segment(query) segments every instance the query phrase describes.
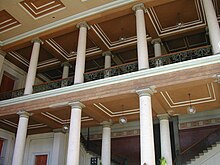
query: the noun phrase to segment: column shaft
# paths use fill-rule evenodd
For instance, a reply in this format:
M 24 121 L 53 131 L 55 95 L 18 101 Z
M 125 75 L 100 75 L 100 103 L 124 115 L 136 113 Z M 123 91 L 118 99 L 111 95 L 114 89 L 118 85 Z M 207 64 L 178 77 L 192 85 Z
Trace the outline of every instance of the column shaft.
M 159 116 L 160 120 L 160 128 L 161 150 L 161 157 L 164 157 L 166 160 L 168 165 L 172 165 L 172 157 L 171 144 L 170 135 L 169 122 L 168 117 L 164 118 L 166 117 L 162 117 L 160 118 Z
M 154 38 L 151 42 L 154 46 L 154 51 L 155 57 L 160 57 L 162 55 L 161 44 L 161 39 L 159 38 L 155 39 Z
M 210 40 L 212 45 L 214 55 L 215 54 L 220 53 L 220 32 L 219 25 L 217 19 L 216 13 L 213 5 L 212 0 L 203 0 L 204 7 L 205 13 L 207 20 L 207 24 L 208 24 Z
M 144 8 L 143 4 L 139 4 L 135 6 L 134 5 L 133 10 L 135 10 L 136 16 L 136 23 L 137 39 L 137 43 L 138 61 L 138 68 L 139 70 L 149 68 L 148 53 L 147 41 L 146 36 L 146 29 L 145 25 Z
M 1 84 L 3 73 L 3 65 L 5 58 L 6 53 L 4 51 L 0 50 L 0 86 Z
M 148 91 L 152 90 L 147 89 L 145 92 L 145 90 L 137 91 L 138 95 L 139 93 L 140 109 L 140 134 L 141 160 L 141 165 L 142 165 L 145 163 L 151 165 L 155 165 L 155 155 L 154 144 L 153 125 L 152 111 L 151 102 L 151 95 Z
M 86 50 L 86 45 L 87 31 L 87 27 L 88 29 L 87 24 L 86 26 L 84 22 L 83 24 L 79 24 L 79 29 L 80 27 L 79 34 L 78 45 L 77 50 L 77 54 L 75 70 L 74 84 L 76 84 L 83 83 L 84 81 L 85 62 Z
M 69 65 L 68 64 L 64 64 L 63 67 L 62 79 L 68 78 L 69 74 Z
M 40 40 L 35 40 L 34 43 L 32 50 L 30 62 L 27 75 L 25 86 L 24 95 L 29 94 L 31 94 L 33 91 L 33 87 L 32 87 L 34 84 L 36 76 L 38 60 L 39 56 L 40 48 Z
M 52 158 L 52 165 L 63 165 L 64 163 L 66 153 L 65 148 L 66 150 L 66 135 L 64 133 L 60 132 L 55 132 L 54 135 L 53 149 Z
M 6 53 L 0 50 L 0 74 L 1 74 L 4 61 Z
M 70 121 L 69 136 L 68 148 L 67 159 L 67 165 L 78 165 L 79 163 L 80 144 L 80 138 L 81 120 L 81 113 L 83 105 L 79 102 L 75 102 L 70 104 L 72 109 L 71 110 L 71 117 Z
M 111 55 L 105 55 L 105 69 L 108 68 L 112 67 L 111 66 Z
M 23 161 L 25 146 L 27 131 L 29 115 L 27 112 L 22 111 L 17 113 L 20 115 L 18 124 L 18 128 L 17 131 L 15 144 L 13 157 L 12 161 L 12 165 L 23 165 Z
M 103 125 L 102 141 L 101 159 L 103 165 L 111 165 L 111 129 L 109 124 L 107 125 Z

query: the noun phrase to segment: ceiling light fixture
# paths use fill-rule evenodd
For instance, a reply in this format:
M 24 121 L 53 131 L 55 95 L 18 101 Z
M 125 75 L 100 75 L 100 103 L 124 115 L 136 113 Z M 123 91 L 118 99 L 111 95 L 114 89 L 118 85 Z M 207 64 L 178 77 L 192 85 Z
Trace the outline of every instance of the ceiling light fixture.
M 119 119 L 119 123 L 122 124 L 126 124 L 127 122 L 127 118 L 125 117 L 120 117 Z
M 195 114 L 196 113 L 196 109 L 193 105 L 192 107 L 191 99 L 190 95 L 191 96 L 190 92 L 188 95 L 189 95 L 189 103 L 190 101 L 188 108 L 187 106 L 187 110 L 188 114 Z

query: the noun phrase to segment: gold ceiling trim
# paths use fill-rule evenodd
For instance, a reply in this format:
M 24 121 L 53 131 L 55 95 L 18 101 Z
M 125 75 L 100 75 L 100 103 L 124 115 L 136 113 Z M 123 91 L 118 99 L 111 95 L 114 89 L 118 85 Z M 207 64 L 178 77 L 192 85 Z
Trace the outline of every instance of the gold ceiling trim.
M 210 83 L 206 84 L 206 86 L 208 91 L 208 95 L 209 93 L 208 97 L 204 97 L 197 99 L 192 99 L 191 102 L 187 99 L 188 100 L 178 102 L 174 102 L 172 98 L 168 92 L 167 91 L 163 92 L 160 92 L 160 93 L 166 102 L 169 106 L 171 108 L 176 108 L 178 107 L 189 106 L 191 103 L 192 105 L 205 103 L 212 102 L 216 101 L 216 97 L 215 90 L 213 83 Z
M 131 115 L 135 114 L 139 114 L 139 109 L 121 110 L 123 111 L 115 112 L 111 111 L 111 110 L 101 103 L 96 104 L 95 102 L 93 105 L 100 110 L 106 114 L 110 117 L 117 117 Z

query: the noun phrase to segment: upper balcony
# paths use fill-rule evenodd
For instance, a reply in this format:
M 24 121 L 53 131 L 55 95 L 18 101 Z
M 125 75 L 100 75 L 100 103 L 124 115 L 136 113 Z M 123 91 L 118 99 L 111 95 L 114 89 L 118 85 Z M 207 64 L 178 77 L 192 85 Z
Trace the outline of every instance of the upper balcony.
M 152 58 L 149 59 L 149 63 L 150 69 L 152 69 L 156 67 L 163 67 L 163 66 L 181 62 L 195 59 L 213 55 L 212 53 L 211 46 L 204 46 L 202 47 L 195 48 L 193 49 L 189 49 L 185 51 L 182 51 L 174 53 L 167 54 L 160 57 L 156 57 Z M 138 71 L 138 64 L 136 60 L 135 62 L 125 63 L 127 64 L 118 65 L 105 69 L 101 69 L 89 72 L 84 73 L 84 82 L 94 81 L 97 80 L 106 78 L 125 74 Z M 73 76 L 65 79 L 59 79 L 54 81 L 48 82 L 46 82 L 42 84 L 34 85 L 33 88 L 33 93 L 36 93 L 55 89 L 59 88 L 73 85 L 74 80 Z M 6 92 L 0 93 L 0 100 L 4 100 L 13 98 L 23 96 L 24 90 L 24 88 L 20 89 Z

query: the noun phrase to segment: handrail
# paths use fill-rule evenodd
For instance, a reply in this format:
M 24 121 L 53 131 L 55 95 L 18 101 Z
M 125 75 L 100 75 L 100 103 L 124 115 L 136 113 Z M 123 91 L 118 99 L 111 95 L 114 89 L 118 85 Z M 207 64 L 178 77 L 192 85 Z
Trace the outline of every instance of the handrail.
M 188 159 L 192 158 L 203 151 L 204 150 L 211 146 L 213 144 L 217 142 L 218 141 L 220 141 L 220 128 L 218 127 L 217 129 L 213 131 L 208 135 L 198 142 L 195 143 L 180 153 L 180 154 L 182 158 L 182 163 L 186 162 Z

